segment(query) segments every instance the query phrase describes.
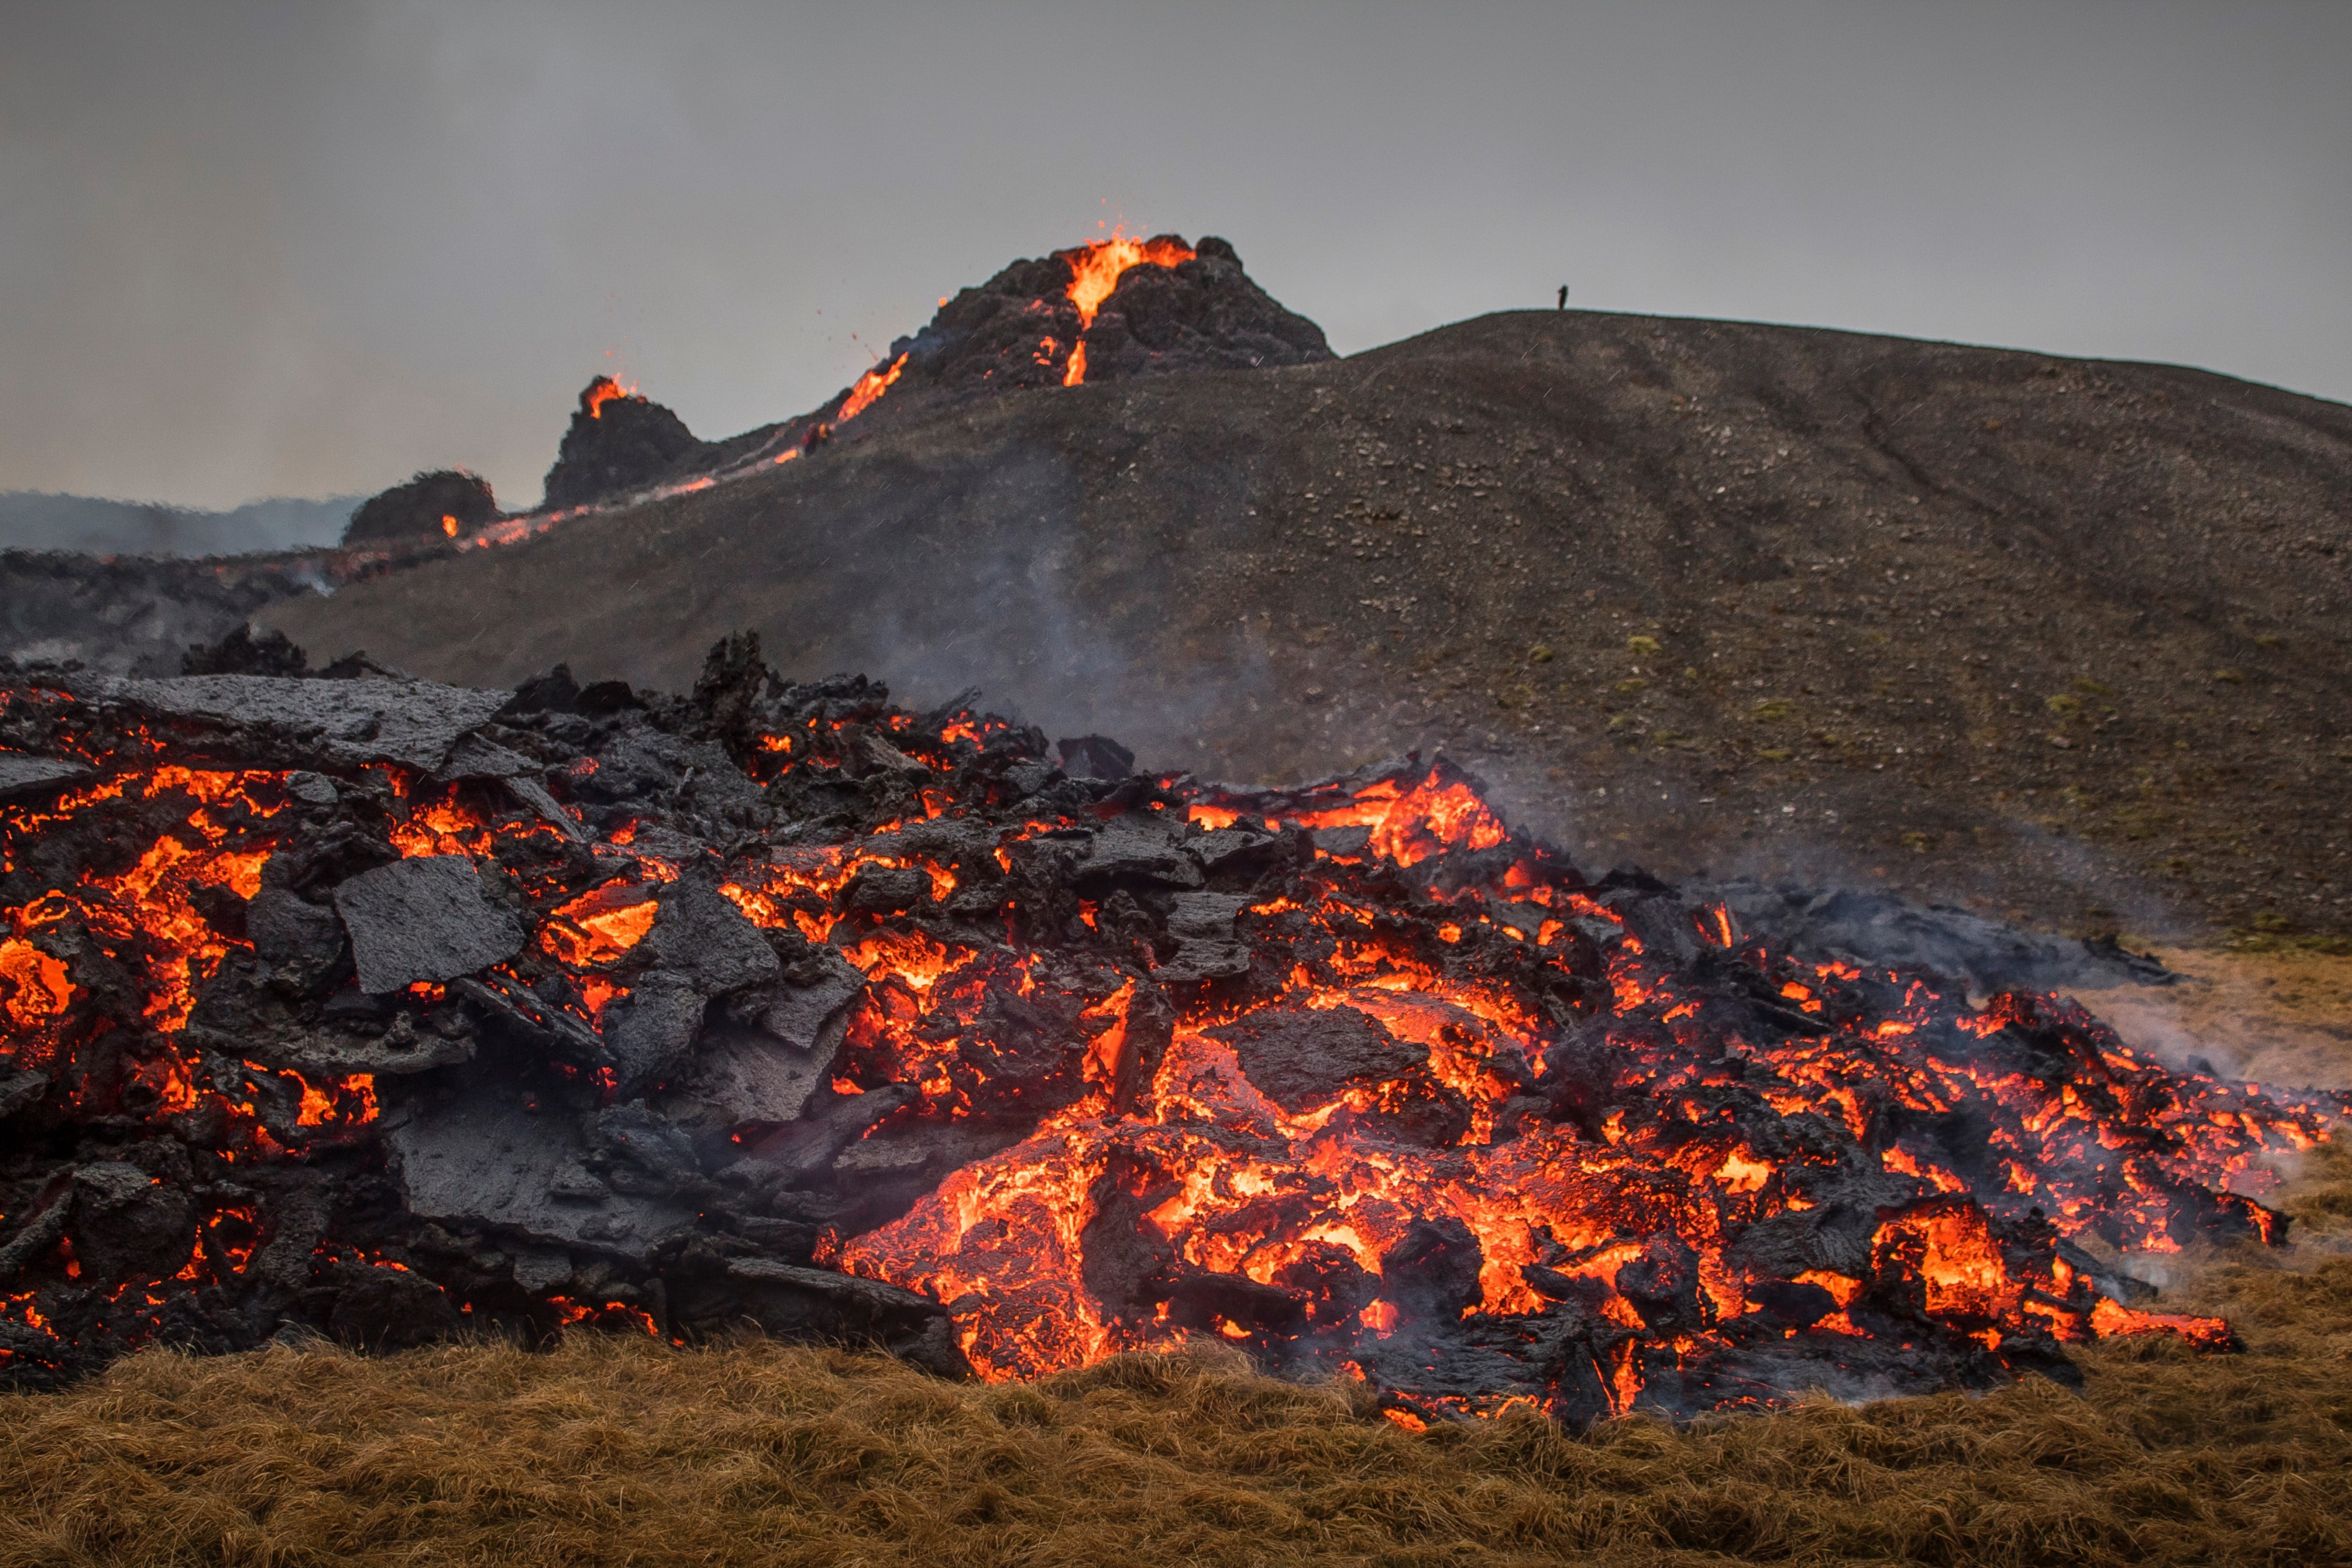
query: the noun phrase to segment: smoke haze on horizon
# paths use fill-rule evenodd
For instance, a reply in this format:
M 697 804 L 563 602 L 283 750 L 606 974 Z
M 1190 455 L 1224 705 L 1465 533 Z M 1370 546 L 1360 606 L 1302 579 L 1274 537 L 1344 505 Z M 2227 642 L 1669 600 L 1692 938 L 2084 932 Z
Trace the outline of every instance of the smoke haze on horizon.
M 600 371 L 636 384 L 709 438 L 805 410 L 840 388 L 955 289 L 1108 227 L 1225 236 L 1263 286 L 1350 353 L 1491 310 L 1548 306 L 1561 281 L 1590 309 L 1764 320 L 2194 365 L 2352 401 L 2352 117 L 2341 107 L 2352 7 L 2080 4 L 1896 8 L 1853 5 L 942 6 L 74 5 L 0 0 L 0 487 L 226 507 L 260 496 L 371 492 L 425 467 L 464 465 L 489 476 L 509 507 L 533 502 L 578 388 Z

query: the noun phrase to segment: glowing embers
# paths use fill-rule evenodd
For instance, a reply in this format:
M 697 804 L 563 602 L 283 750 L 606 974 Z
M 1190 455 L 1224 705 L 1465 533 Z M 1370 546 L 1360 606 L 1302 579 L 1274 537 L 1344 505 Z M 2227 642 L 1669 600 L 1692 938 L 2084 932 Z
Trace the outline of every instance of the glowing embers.
M 553 1310 L 555 1327 L 583 1326 L 630 1331 L 658 1339 L 660 1332 L 650 1313 L 627 1302 L 613 1300 L 604 1302 L 578 1301 L 560 1295 L 548 1298 L 547 1306 Z
M 1485 850 L 1505 843 L 1508 830 L 1465 780 L 1440 766 L 1433 768 L 1418 781 L 1386 779 L 1342 791 L 1315 792 L 1284 799 L 1283 807 L 1265 812 L 1269 826 L 1324 829 L 1361 826 L 1370 831 L 1365 847 L 1372 854 L 1408 868 L 1447 850 Z M 1189 805 L 1190 819 L 1212 829 L 1232 826 L 1246 814 L 1242 803 L 1221 796 Z
M 86 875 L 77 886 L 9 914 L 20 928 L 27 921 L 81 921 L 111 958 L 137 962 L 147 974 L 144 1018 L 158 1030 L 173 1031 L 184 1025 L 197 986 L 210 977 L 236 941 L 218 932 L 196 905 L 212 889 L 245 900 L 257 892 L 268 848 L 246 844 L 285 804 L 278 774 L 164 766 L 121 777 L 61 802 L 55 821 L 64 822 L 89 811 L 131 813 L 143 821 L 152 807 L 179 815 L 177 822 L 152 839 L 132 867 L 113 876 Z
M 1031 1375 L 1116 1352 L 1213 1334 L 1287 1366 L 1356 1366 L 1431 1414 L 1486 1414 L 1519 1400 L 1570 1415 L 1621 1411 L 1697 1382 L 1741 1403 L 1788 1395 L 1732 1371 L 1775 1344 L 1832 1367 L 1866 1342 L 1877 1365 L 2043 1365 L 2059 1341 L 2160 1330 L 2213 1344 L 2221 1325 L 2116 1309 L 2053 1248 L 2055 1237 L 2092 1231 L 2126 1247 L 2269 1223 L 2260 1206 L 2217 1187 L 2325 1131 L 2325 1110 L 2247 1100 L 2200 1117 L 2174 1107 L 2211 1091 L 2139 1062 L 2077 1009 L 2012 997 L 1979 1016 L 1917 984 L 1835 963 L 1801 967 L 1740 936 L 1721 907 L 1675 910 L 1697 959 L 1633 936 L 1622 894 L 1603 904 L 1570 870 L 1528 851 L 1496 862 L 1509 839 L 1463 781 L 1435 773 L 1288 796 L 1194 800 L 1188 814 L 1206 829 L 1301 826 L 1346 846 L 1241 916 L 1259 976 L 1287 976 L 1276 995 L 1240 1008 L 1209 992 L 1183 1002 L 1142 1094 L 1115 1098 L 1111 1063 L 1130 1050 L 1129 986 L 1063 1021 L 1084 1079 L 1041 1101 L 1028 1139 L 958 1171 L 904 1218 L 845 1242 L 844 1266 L 956 1300 L 964 1349 L 985 1376 Z M 1032 990 L 1034 966 L 990 972 L 993 960 L 866 946 L 872 973 L 898 972 L 852 1033 L 868 1054 L 859 1084 L 918 1080 L 930 1108 L 956 1116 L 1003 1105 L 958 1072 L 990 986 Z M 1561 1334 L 1565 1359 L 1522 1387 L 1447 1392 L 1448 1363 L 1505 1365 L 1528 1335 Z M 1268 1022 L 1319 1017 L 1360 1021 L 1286 1055 Z M 1408 899 L 1390 879 L 1412 867 L 1445 882 Z M 1770 1259 L 1851 1252 L 1850 1273 Z M 1582 985 L 1575 1022 L 1544 987 Z M 1876 1227 L 1833 1241 L 1854 1203 Z M 1957 1127 L 1990 1129 L 1966 1159 Z
M 2326 1116 L 2263 1100 L 2246 1087 L 2182 1078 L 2141 1059 L 2074 1004 L 2021 995 L 1996 996 L 1982 1014 L 1954 1005 L 1913 982 L 1902 988 L 1822 970 L 1815 985 L 1839 1026 L 1813 1039 L 1793 1039 L 1759 1057 L 1774 1076 L 1758 1086 L 1779 1111 L 1823 1113 L 1881 1150 L 1880 1165 L 1947 1192 L 1968 1192 L 1993 1214 L 2020 1218 L 2039 1208 L 2066 1235 L 2086 1232 L 2133 1250 L 2175 1251 L 2199 1233 L 2236 1231 L 2268 1239 L 2277 1221 L 2244 1194 L 2273 1191 L 2278 1180 L 2263 1156 L 2305 1146 L 2326 1133 Z M 1873 990 L 1895 994 L 1892 1018 L 1867 1005 Z
M 2162 1071 L 2069 1006 L 2011 997 L 1978 1009 L 1881 969 L 1797 963 L 1705 906 L 1635 879 L 1589 883 L 1554 852 L 1507 831 L 1464 774 L 1423 764 L 1282 793 L 1223 792 L 1169 778 L 1022 787 L 1009 774 L 1045 775 L 1028 731 L 961 711 L 920 720 L 851 699 L 733 739 L 762 804 L 719 843 L 657 795 L 601 792 L 632 820 L 583 841 L 482 781 L 445 784 L 389 765 L 343 777 L 336 805 L 280 819 L 284 778 L 160 766 L 142 742 L 43 817 L 8 819 L 12 854 L 39 831 L 79 831 L 89 866 L 0 927 L 0 1006 L 88 1053 L 43 1064 L 50 1110 L 162 1127 L 205 1163 L 198 1196 L 265 1163 L 256 1193 L 373 1159 L 377 1139 L 490 1085 L 551 1141 L 545 1182 L 567 1204 L 635 1202 L 682 1171 L 687 1208 L 717 1235 L 778 1237 L 950 1307 L 958 1342 L 986 1376 L 1033 1375 L 1130 1348 L 1213 1337 L 1289 1371 L 1367 1377 L 1414 1420 L 1531 1405 L 1579 1419 L 1649 1405 L 1685 1412 L 1785 1398 L 1823 1376 L 1999 1377 L 2099 1332 L 2174 1331 L 2210 1344 L 2219 1327 L 2101 1301 L 2081 1238 L 2140 1248 L 2265 1229 L 2263 1159 L 2325 1134 L 2326 1107 Z M 341 952 L 329 891 L 390 856 L 470 855 L 533 936 L 510 960 L 373 997 L 320 967 L 303 1037 L 215 1026 L 215 999 L 272 1008 L 299 957 L 245 951 L 258 890 Z M 233 1277 L 278 1215 L 186 1212 L 165 1250 L 125 1272 L 91 1248 L 40 1260 L 38 1312 L 137 1283 L 125 1303 Z M 645 1269 L 567 1281 L 552 1259 L 525 1289 L 531 1323 L 681 1321 L 694 1282 Z M 679 988 L 687 906 L 707 875 L 762 934 L 719 919 L 785 975 L 725 995 Z M 736 1214 L 710 1159 L 783 1162 L 834 1235 Z M 605 1148 L 659 1138 L 672 1107 L 712 1120 L 615 1185 L 553 1143 L 579 1117 Z M 425 1249 L 404 1268 L 349 1248 L 330 1259 L 377 1300 L 440 1300 Z M 611 749 L 546 775 L 556 789 L 622 774 Z M 624 1092 L 614 1064 L 648 1041 L 672 1055 Z M 469 1063 L 438 1085 L 398 1056 L 422 1047 Z M 719 1066 L 784 1108 L 751 1117 Z

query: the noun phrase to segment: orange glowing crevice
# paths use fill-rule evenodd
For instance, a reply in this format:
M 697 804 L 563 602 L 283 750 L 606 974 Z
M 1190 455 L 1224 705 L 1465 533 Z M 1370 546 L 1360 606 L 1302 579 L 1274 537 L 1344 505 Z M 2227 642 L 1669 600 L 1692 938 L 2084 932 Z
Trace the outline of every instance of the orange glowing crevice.
M 551 910 L 539 936 L 541 947 L 566 964 L 580 968 L 609 964 L 627 953 L 650 930 L 658 910 L 651 889 L 640 884 L 620 883 L 603 886 Z
M 558 1325 L 562 1327 L 580 1326 L 630 1329 L 654 1338 L 659 1338 L 659 1330 L 649 1312 L 623 1301 L 608 1300 L 604 1302 L 578 1301 L 561 1295 L 548 1298 L 548 1306 L 554 1310 Z

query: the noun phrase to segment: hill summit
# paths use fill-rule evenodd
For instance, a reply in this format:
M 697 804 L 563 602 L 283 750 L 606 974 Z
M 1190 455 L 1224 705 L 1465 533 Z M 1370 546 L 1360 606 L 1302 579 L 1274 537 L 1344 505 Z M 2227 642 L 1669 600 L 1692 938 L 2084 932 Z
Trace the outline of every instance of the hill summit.
M 570 510 L 707 477 L 735 477 L 746 468 L 779 462 L 832 438 L 836 427 L 884 404 L 892 420 L 945 399 L 1214 370 L 1244 370 L 1323 363 L 1335 358 L 1317 323 L 1282 306 L 1248 277 L 1232 244 L 1211 236 L 1192 244 L 1173 234 L 1139 240 L 1115 233 L 1111 237 L 1011 263 L 981 285 L 943 300 L 925 327 L 893 342 L 887 359 L 811 413 L 721 441 L 699 440 L 672 410 L 601 374 L 585 387 L 546 484 L 544 510 Z

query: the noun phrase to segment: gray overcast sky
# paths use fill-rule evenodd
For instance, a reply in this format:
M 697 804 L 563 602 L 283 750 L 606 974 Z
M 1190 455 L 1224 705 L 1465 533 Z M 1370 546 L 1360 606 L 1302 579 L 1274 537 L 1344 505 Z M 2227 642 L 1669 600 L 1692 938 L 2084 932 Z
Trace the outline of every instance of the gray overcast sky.
M 1225 235 L 1265 288 L 1350 352 L 1492 309 L 1545 305 L 1563 279 L 1593 309 L 1769 320 L 2195 364 L 2352 401 L 2352 4 L 1494 5 L 786 5 L 23 3 L 0 4 L 0 485 L 224 505 L 263 494 L 373 490 L 426 465 L 481 470 L 510 507 L 533 502 L 578 387 L 611 369 L 715 437 L 814 406 L 957 288 L 1123 218 L 1130 230 Z

